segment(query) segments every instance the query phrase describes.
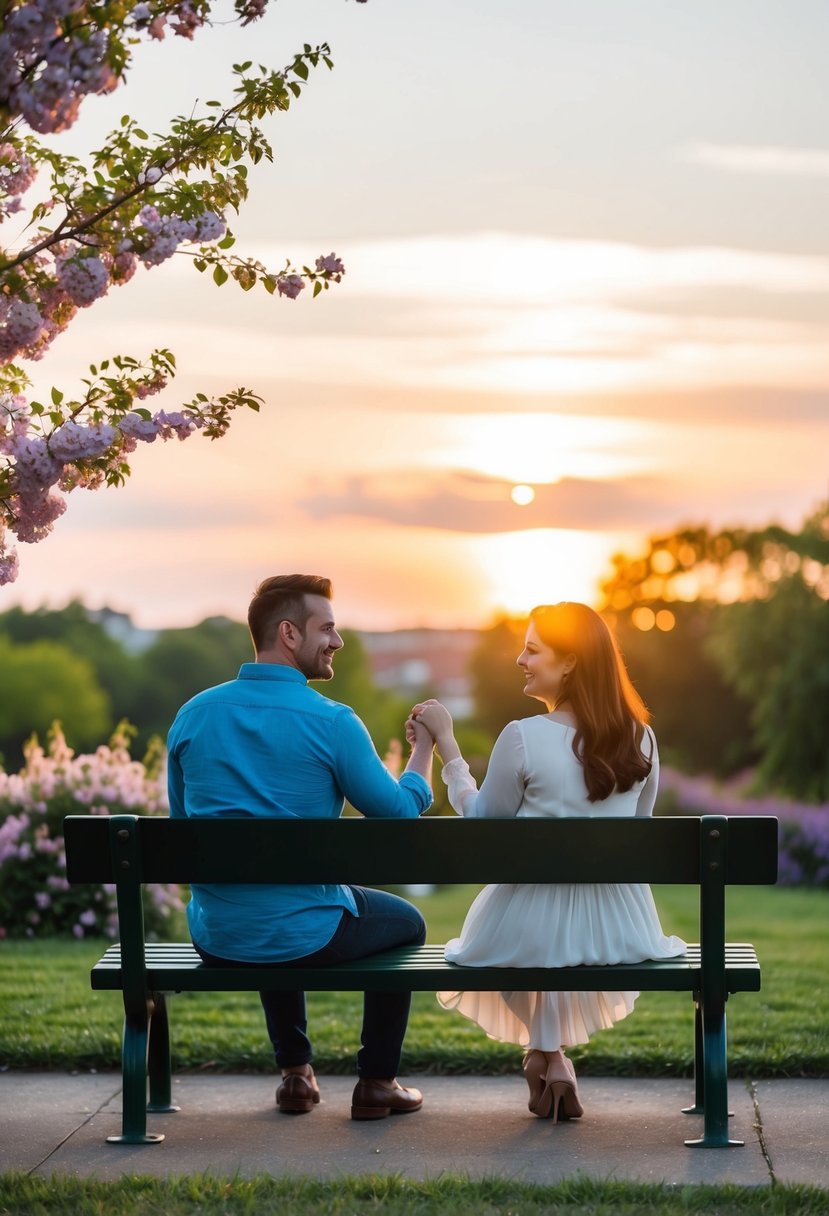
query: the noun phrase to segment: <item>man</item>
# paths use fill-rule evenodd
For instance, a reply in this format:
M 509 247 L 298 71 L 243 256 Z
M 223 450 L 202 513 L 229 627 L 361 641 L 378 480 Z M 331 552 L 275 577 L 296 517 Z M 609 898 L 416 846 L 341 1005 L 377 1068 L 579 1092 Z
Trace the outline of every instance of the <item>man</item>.
M 170 817 L 253 815 L 268 817 L 336 818 L 341 814 L 345 799 L 367 816 L 415 818 L 431 806 L 432 739 L 420 726 L 405 770 L 398 782 L 383 765 L 362 722 L 351 709 L 310 689 L 307 681 L 331 679 L 335 652 L 344 645 L 333 620 L 330 580 L 316 576 L 288 575 L 268 578 L 259 585 L 247 613 L 256 662 L 243 664 L 236 679 L 198 694 L 181 708 L 168 734 Z M 187 916 L 194 945 L 206 962 L 218 965 L 330 964 L 425 940 L 425 925 L 419 911 L 403 899 L 385 892 L 344 885 L 235 885 L 193 886 Z M 351 1113 L 354 1119 L 374 1119 L 421 1108 L 420 1091 L 401 1087 L 396 1080 L 411 999 L 411 993 L 364 993 L 363 1027 Z M 304 992 L 262 992 L 260 996 L 282 1081 L 275 1098 L 280 1112 L 310 1112 L 319 1099 L 308 1036 Z

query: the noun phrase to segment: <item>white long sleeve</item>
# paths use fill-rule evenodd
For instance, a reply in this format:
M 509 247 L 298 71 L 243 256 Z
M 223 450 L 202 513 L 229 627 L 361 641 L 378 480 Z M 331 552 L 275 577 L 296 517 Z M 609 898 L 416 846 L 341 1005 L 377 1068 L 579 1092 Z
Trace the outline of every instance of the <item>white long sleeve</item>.
M 480 792 L 466 762 L 461 756 L 447 763 L 442 770 L 442 777 L 447 786 L 449 801 L 455 811 L 464 817 L 471 818 L 495 817 L 500 818 L 514 817 L 522 804 L 525 790 L 525 755 L 523 739 L 517 722 L 511 722 L 504 729 L 493 747 L 485 777 Z
M 649 817 L 653 813 L 659 781 L 659 759 L 654 733 L 647 727 L 642 752 L 652 763 L 651 772 L 645 781 L 622 793 L 616 791 L 600 802 L 589 802 L 582 766 L 573 752 L 574 727 L 540 716 L 509 723 L 498 738 L 491 754 L 486 776 L 479 791 L 466 763 L 461 756 L 444 765 L 442 776 L 448 788 L 449 801 L 457 813 L 468 818 L 494 818 L 589 815 Z
M 658 789 L 660 768 L 659 755 L 655 736 L 650 727 L 646 727 L 643 742 L 643 750 L 647 755 L 648 743 L 650 741 L 651 750 L 648 756 L 652 763 L 651 771 L 640 792 L 636 808 L 636 817 L 648 817 L 652 815 L 655 804 Z

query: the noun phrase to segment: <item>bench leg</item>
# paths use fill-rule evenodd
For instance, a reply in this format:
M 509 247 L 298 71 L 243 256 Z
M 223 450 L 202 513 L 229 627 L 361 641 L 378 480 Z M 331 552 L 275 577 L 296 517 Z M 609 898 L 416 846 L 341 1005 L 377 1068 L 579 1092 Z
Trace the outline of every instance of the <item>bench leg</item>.
M 128 1144 L 156 1143 L 165 1139 L 163 1134 L 146 1133 L 147 1098 L 147 1064 L 149 1037 L 149 1017 L 139 1020 L 126 1017 L 124 1024 L 122 1051 L 122 1134 L 118 1136 L 107 1136 L 107 1143 Z
M 701 1009 L 699 1000 L 695 999 L 694 1004 L 694 1080 L 695 1090 L 694 1105 L 682 1109 L 682 1113 L 689 1114 L 702 1114 L 704 1110 L 704 1076 L 702 1020 Z
M 694 1147 L 711 1148 L 742 1146 L 744 1141 L 728 1138 L 727 1056 L 726 1023 L 725 1012 L 724 1008 L 711 1013 L 703 1009 L 701 1013 L 704 1093 L 704 1127 L 702 1139 L 684 1141 L 686 1145 Z
M 161 993 L 153 993 L 154 1009 L 149 1028 L 148 1064 L 149 1078 L 149 1102 L 146 1110 L 151 1113 L 168 1113 L 180 1110 L 179 1106 L 172 1103 L 171 1084 L 171 1059 L 168 1011 L 165 995 Z

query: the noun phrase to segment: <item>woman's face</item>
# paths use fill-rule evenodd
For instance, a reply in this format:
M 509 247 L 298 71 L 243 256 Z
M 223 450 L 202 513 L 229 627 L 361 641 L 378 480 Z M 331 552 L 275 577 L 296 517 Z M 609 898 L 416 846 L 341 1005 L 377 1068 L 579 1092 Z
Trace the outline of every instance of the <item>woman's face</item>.
M 562 682 L 565 675 L 574 665 L 576 657 L 572 654 L 561 654 L 542 641 L 533 621 L 530 621 L 526 634 L 524 648 L 516 661 L 525 676 L 524 694 L 545 702 L 551 709 L 562 692 Z

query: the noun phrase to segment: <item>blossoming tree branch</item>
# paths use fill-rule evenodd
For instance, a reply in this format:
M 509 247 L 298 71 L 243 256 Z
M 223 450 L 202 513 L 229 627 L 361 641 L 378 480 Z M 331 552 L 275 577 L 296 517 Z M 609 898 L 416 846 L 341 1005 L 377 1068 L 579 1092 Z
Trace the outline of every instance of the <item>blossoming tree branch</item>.
M 129 456 L 138 445 L 201 432 L 212 440 L 224 435 L 236 408 L 260 409 L 261 397 L 243 386 L 213 398 L 201 393 L 176 411 L 152 410 L 141 403 L 164 388 L 175 374 L 174 354 L 162 348 L 142 359 L 116 354 L 91 365 L 80 396 L 70 399 L 57 387 L 46 404 L 26 398 L 30 383 L 21 362 L 39 359 L 77 314 L 144 269 L 155 268 L 175 255 L 187 257 L 219 286 L 233 278 L 245 292 L 259 284 L 270 294 L 295 299 L 310 282 L 313 296 L 341 279 L 345 268 L 335 253 L 319 255 L 312 266 L 272 268 L 233 253 L 234 238 L 225 217 L 239 210 L 247 195 L 249 168 L 273 155 L 260 121 L 289 108 L 319 64 L 332 68 L 328 45 L 305 46 L 284 69 L 274 70 L 247 62 L 234 65 L 235 86 L 229 101 L 207 101 L 202 114 L 174 118 L 167 133 L 149 134 L 127 115 L 86 163 L 55 150 L 51 137 L 72 127 L 87 96 L 111 92 L 125 81 L 135 44 L 171 35 L 189 38 L 216 18 L 214 0 L 96 3 L 92 0 L 9 0 L 0 14 L 0 222 L 19 230 L 7 246 L 0 245 L 0 584 L 13 582 L 18 572 L 18 556 L 8 537 L 32 544 L 46 537 L 66 507 L 65 495 L 75 489 L 121 484 L 130 472 Z M 234 19 L 246 26 L 263 15 L 268 0 L 234 0 Z

